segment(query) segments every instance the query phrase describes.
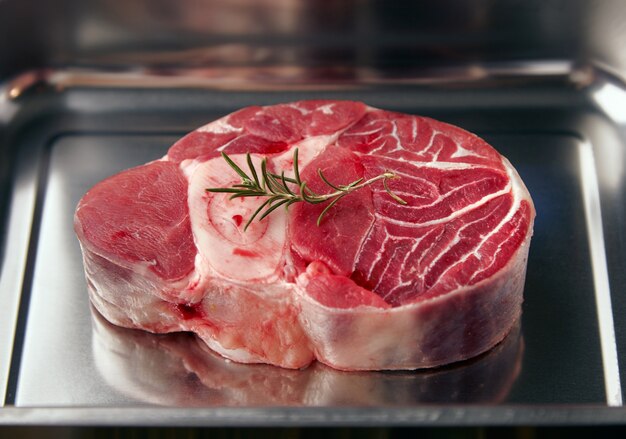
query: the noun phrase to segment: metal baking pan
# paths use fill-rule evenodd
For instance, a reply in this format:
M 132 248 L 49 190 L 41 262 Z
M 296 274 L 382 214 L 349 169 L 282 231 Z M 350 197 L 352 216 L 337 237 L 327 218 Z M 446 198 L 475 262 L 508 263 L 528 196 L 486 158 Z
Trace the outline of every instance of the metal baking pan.
M 209 425 L 507 425 L 626 424 L 621 373 L 626 363 L 626 277 L 622 266 L 626 256 L 625 215 L 626 89 L 616 80 L 595 67 L 556 63 L 546 66 L 495 65 L 477 80 L 456 75 L 445 81 L 411 77 L 399 82 L 382 77 L 334 83 L 252 81 L 226 86 L 215 77 L 104 74 L 67 71 L 30 72 L 4 84 L 0 105 L 0 264 L 0 424 Z M 111 326 L 89 306 L 79 247 L 72 230 L 73 209 L 84 192 L 101 179 L 120 170 L 160 157 L 178 137 L 202 124 L 245 105 L 269 104 L 307 98 L 357 99 L 377 107 L 431 116 L 463 127 L 486 138 L 516 166 L 532 195 L 538 211 L 529 259 L 522 322 L 505 341 L 490 352 L 468 361 L 429 371 L 354 373 L 338 372 L 317 364 L 298 372 L 261 365 L 240 365 L 221 360 L 189 334 L 155 335 Z

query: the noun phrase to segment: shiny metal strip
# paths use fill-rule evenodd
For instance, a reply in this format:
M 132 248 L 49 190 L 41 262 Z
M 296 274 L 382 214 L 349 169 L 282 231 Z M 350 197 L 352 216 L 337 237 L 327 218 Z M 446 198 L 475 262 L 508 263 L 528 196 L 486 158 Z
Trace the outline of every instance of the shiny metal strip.
M 26 172 L 20 173 L 20 177 L 16 179 L 9 210 L 9 216 L 7 238 L 4 256 L 0 270 L 0 308 L 3 316 L 0 321 L 0 407 L 4 405 L 7 395 L 7 389 L 16 333 L 16 328 L 21 297 L 20 293 L 23 289 L 34 210 L 36 194 L 36 179 L 34 175 L 35 165 Z
M 303 66 L 230 67 L 226 66 L 206 67 L 199 68 L 185 67 L 161 72 L 157 69 L 151 69 L 150 73 L 129 70 L 117 72 L 79 69 L 65 69 L 53 70 L 43 73 L 30 71 L 28 75 L 21 75 L 13 80 L 14 86 L 10 88 L 10 97 L 17 98 L 27 89 L 41 80 L 62 89 L 74 87 L 161 88 L 202 88 L 250 90 L 285 90 L 294 88 L 298 90 L 335 89 L 341 90 L 352 89 L 366 85 L 403 84 L 424 84 L 429 85 L 462 82 L 470 83 L 498 78 L 522 77 L 526 79 L 533 78 L 563 77 L 575 82 L 582 74 L 584 81 L 588 80 L 586 71 L 576 70 L 572 62 L 567 60 L 546 61 L 492 63 L 426 70 L 420 69 L 403 69 L 397 72 L 389 73 L 383 69 L 363 68 L 355 68 L 329 79 L 327 69 L 320 69 Z
M 581 179 L 588 239 L 591 257 L 598 323 L 599 327 L 606 397 L 607 405 L 612 406 L 619 406 L 623 405 L 612 305 L 603 231 L 598 181 L 592 144 L 588 142 L 581 142 L 580 147 L 580 161 Z

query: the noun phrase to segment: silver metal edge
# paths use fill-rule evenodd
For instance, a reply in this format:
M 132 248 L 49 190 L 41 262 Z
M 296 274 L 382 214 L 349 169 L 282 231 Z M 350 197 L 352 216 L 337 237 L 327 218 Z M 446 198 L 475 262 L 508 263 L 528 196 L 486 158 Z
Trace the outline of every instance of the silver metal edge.
M 0 268 L 0 309 L 4 315 L 0 322 L 0 394 L 2 398 L 0 402 L 0 407 L 4 406 L 7 395 L 7 390 L 15 340 L 20 303 L 25 279 L 24 275 L 28 256 L 30 238 L 34 216 L 37 182 L 36 173 L 38 158 L 31 157 L 32 161 L 23 171 L 15 174 L 19 176 L 15 181 L 9 206 L 9 219 L 7 225 L 5 255 Z M 22 164 L 28 162 L 22 157 L 18 157 L 16 162 Z
M 602 362 L 603 366 L 606 401 L 609 406 L 622 406 L 623 403 L 612 305 L 601 212 L 598 180 L 592 143 L 585 141 L 580 143 L 579 154 L 582 190 L 589 247 L 590 248 L 598 324 L 600 337 Z
M 383 411 L 370 407 L 309 407 L 305 408 L 283 407 L 279 410 L 262 408 L 209 408 L 183 410 L 163 407 L 124 407 L 112 408 L 92 407 L 18 408 L 10 407 L 0 410 L 0 425 L 62 425 L 85 426 L 95 425 L 106 426 L 234 426 L 242 427 L 259 426 L 359 426 L 363 427 L 380 426 L 501 426 L 524 425 L 607 425 L 622 424 L 626 418 L 626 411 L 623 407 L 587 406 L 566 407 L 562 406 L 515 406 L 463 407 L 454 405 L 443 407 L 426 406 L 417 408 L 397 407 Z
M 77 87 L 94 88 L 202 88 L 233 91 L 264 91 L 297 90 L 301 91 L 330 90 L 342 90 L 381 85 L 438 85 L 456 83 L 474 84 L 499 78 L 536 78 L 562 77 L 574 82 L 588 83 L 591 79 L 592 67 L 588 65 L 577 65 L 568 60 L 530 61 L 487 63 L 435 68 L 430 70 L 400 69 L 390 72 L 379 69 L 361 67 L 350 70 L 329 79 L 324 77 L 326 70 L 294 65 L 290 66 L 239 67 L 217 66 L 209 68 L 182 68 L 164 71 L 149 68 L 122 70 L 72 68 L 29 70 L 7 80 L 4 95 L 11 100 L 19 99 L 22 94 L 35 85 L 46 84 L 60 90 Z

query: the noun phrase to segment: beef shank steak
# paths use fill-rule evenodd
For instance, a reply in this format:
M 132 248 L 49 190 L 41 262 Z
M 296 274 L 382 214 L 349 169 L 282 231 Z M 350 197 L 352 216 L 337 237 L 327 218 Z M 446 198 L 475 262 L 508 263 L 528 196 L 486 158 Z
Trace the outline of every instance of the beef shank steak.
M 245 108 L 195 130 L 175 143 L 164 158 L 117 174 L 97 184 L 81 199 L 75 214 L 75 229 L 81 245 L 91 301 L 98 311 L 114 324 L 156 332 L 192 331 L 223 357 L 239 362 L 272 364 L 289 368 L 302 368 L 315 359 L 341 370 L 410 369 L 432 367 L 465 359 L 488 350 L 502 340 L 520 317 L 527 258 L 535 211 L 527 189 L 510 163 L 480 138 L 461 129 L 429 118 L 379 110 L 354 101 L 304 101 L 271 106 Z M 229 187 L 242 181 L 220 154 L 223 150 L 244 169 L 248 152 L 255 166 L 265 157 L 272 172 L 293 175 L 293 149 L 298 148 L 301 178 L 318 194 L 332 191 L 318 176 L 318 169 L 337 186 L 362 178 L 368 179 L 390 170 L 400 177 L 388 181 L 389 189 L 407 202 L 404 206 L 389 196 L 380 181 L 350 193 L 329 210 L 318 227 L 315 222 L 326 205 L 297 203 L 254 222 L 244 231 L 246 221 L 264 200 L 260 197 L 230 199 L 228 193 L 207 193 L 206 188 Z

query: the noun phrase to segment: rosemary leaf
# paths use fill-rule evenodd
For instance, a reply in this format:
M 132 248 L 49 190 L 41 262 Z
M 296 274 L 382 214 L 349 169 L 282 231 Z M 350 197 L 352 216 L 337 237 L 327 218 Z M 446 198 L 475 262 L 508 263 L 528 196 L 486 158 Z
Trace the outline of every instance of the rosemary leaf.
M 270 182 L 269 181 L 269 175 L 267 169 L 267 162 L 265 158 L 264 158 L 261 163 L 261 172 L 263 188 L 264 190 L 266 189 L 270 191 L 271 192 L 273 192 L 271 188 L 269 186 Z
M 385 190 L 388 194 L 390 196 L 401 205 L 407 205 L 408 203 L 396 194 L 390 190 L 387 183 L 387 179 L 383 179 L 383 185 Z
M 316 203 L 317 199 L 317 195 L 315 194 L 310 190 L 305 182 L 301 182 L 300 185 L 300 197 L 301 197 L 303 201 L 313 204 L 318 204 Z
M 272 197 L 264 202 L 257 208 L 253 214 L 246 223 L 244 227 L 244 232 L 246 231 L 249 226 L 255 218 L 266 206 L 272 202 Z
M 341 186 L 341 187 L 343 191 L 349 190 L 353 188 L 359 184 L 364 180 L 364 178 L 360 178 L 356 180 L 348 184 L 349 185 Z
M 271 213 L 276 209 L 290 201 L 289 199 L 281 199 L 283 200 L 277 202 L 266 209 L 266 210 L 259 218 L 260 221 Z
M 340 187 L 336 186 L 329 181 L 324 175 L 321 169 L 321 168 L 317 170 L 319 176 L 322 181 L 333 189 L 337 191 L 341 191 L 344 190 Z
M 317 226 L 319 227 L 323 218 L 328 211 L 342 198 L 346 195 L 347 195 L 347 192 L 346 192 L 333 200 L 324 208 L 318 217 L 317 221 L 316 222 Z
M 275 194 L 284 194 L 286 193 L 284 189 L 278 181 L 278 179 L 271 174 L 267 173 L 268 176 L 267 185 L 271 192 Z
M 260 183 L 256 170 L 252 161 L 251 154 L 248 152 L 246 155 L 247 162 L 253 177 L 255 184 L 259 187 L 260 187 Z
M 241 191 L 242 190 L 236 187 L 232 187 L 230 188 L 209 188 L 205 189 L 206 192 L 221 193 L 240 193 Z
M 289 178 L 291 177 L 284 176 L 284 170 L 280 175 L 278 174 L 269 174 L 273 176 L 273 177 L 283 179 L 283 175 L 285 181 L 294 184 L 298 184 L 298 182 L 293 178 Z
M 284 188 L 287 193 L 293 196 L 297 196 L 296 195 L 289 187 L 287 183 L 287 180 L 284 174 L 284 172 L 283 170 L 280 176 Z
M 302 183 L 299 171 L 298 158 L 298 148 L 295 148 L 293 158 L 294 175 L 295 183 L 299 186 L 303 185 L 302 184 Z
M 245 172 L 225 153 L 223 151 L 221 154 L 224 159 L 235 172 L 240 175 L 244 182 L 247 181 L 251 180 Z

